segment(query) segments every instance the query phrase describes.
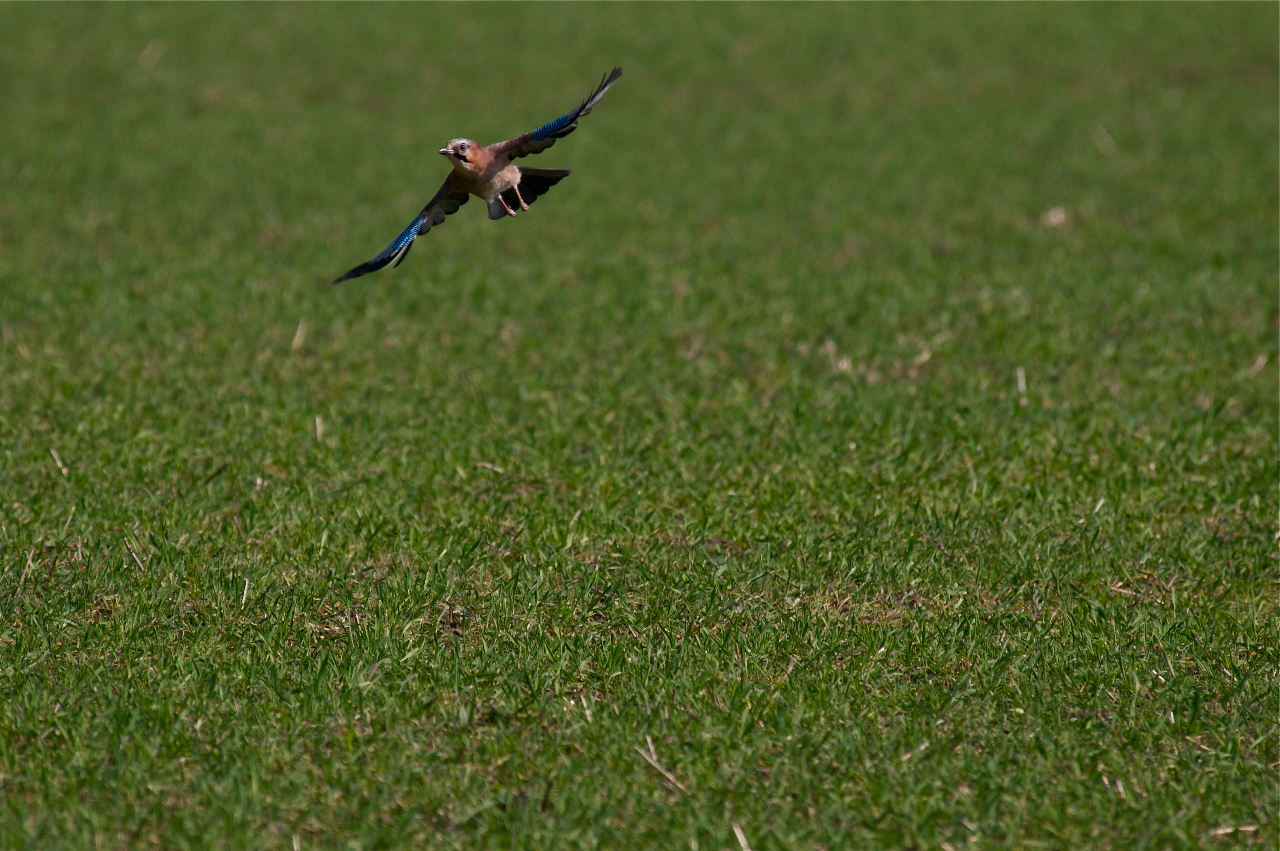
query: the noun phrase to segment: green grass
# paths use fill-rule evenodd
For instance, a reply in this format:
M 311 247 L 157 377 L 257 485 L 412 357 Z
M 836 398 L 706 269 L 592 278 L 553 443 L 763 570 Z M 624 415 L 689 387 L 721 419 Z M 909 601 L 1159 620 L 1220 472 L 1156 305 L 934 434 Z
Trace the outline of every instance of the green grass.
M 734 822 L 752 849 L 1277 847 L 1280 634 L 1277 629 L 1278 15 L 1276 5 L 700 6 L 5 6 L 0 13 L 0 839 L 4 848 L 739 848 Z M 502 140 L 563 113 L 614 63 L 627 74 L 578 132 L 536 162 L 575 171 L 526 217 L 492 223 L 474 203 L 425 238 L 401 267 L 334 289 L 326 281 L 382 249 L 436 189 L 447 165 L 434 151 L 452 136 Z M 671 782 L 636 752 L 648 741 Z

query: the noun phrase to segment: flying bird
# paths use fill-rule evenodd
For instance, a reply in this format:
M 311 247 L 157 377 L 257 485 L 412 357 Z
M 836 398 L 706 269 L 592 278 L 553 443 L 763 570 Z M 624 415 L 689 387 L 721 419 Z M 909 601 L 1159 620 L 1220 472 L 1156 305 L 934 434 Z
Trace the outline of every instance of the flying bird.
M 592 111 L 606 92 L 621 76 L 621 68 L 614 68 L 587 99 L 577 108 L 542 126 L 506 141 L 484 147 L 469 139 L 454 139 L 437 152 L 452 159 L 452 170 L 438 191 L 406 229 L 384 250 L 373 259 L 354 268 L 335 280 L 335 284 L 362 276 L 402 262 L 416 239 L 456 211 L 474 195 L 486 201 L 490 220 L 517 216 L 517 209 L 527 211 L 532 203 L 570 173 L 569 169 L 532 168 L 513 165 L 513 160 L 543 151 L 576 129 L 578 120 Z

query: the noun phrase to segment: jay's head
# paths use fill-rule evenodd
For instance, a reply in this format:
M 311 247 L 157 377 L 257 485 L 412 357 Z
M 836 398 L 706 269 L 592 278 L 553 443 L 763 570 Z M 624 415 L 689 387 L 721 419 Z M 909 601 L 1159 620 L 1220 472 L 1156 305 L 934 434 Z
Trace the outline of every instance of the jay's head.
M 478 155 L 482 149 L 476 142 L 466 139 L 454 139 L 444 148 L 440 149 L 438 153 L 450 158 L 455 169 L 461 171 L 473 171 L 477 165 Z

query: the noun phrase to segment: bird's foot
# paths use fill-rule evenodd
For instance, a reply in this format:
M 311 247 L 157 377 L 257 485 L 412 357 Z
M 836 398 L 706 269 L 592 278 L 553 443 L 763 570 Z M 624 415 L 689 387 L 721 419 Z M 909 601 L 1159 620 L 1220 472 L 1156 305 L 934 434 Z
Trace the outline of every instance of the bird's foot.
M 523 211 L 527 211 L 531 208 L 524 200 L 517 185 L 513 187 L 513 188 L 520 207 Z
M 506 199 L 499 193 L 499 199 L 501 203 L 507 214 L 511 217 L 515 217 L 517 214 L 507 203 Z M 525 209 L 529 209 L 526 206 Z

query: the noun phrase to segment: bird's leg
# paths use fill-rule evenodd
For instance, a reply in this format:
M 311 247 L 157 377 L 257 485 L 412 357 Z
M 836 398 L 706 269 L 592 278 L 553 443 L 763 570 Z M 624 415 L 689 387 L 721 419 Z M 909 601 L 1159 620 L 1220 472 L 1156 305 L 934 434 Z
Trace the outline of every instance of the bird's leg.
M 501 204 L 509 216 L 514 217 L 518 214 L 508 205 L 504 197 L 500 193 L 498 196 Z
M 523 211 L 527 211 L 531 208 L 524 200 L 520 192 L 517 183 L 517 185 L 513 186 L 519 205 Z

